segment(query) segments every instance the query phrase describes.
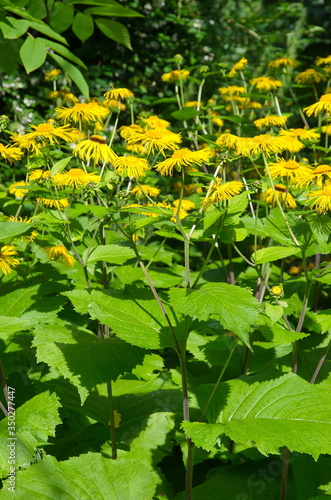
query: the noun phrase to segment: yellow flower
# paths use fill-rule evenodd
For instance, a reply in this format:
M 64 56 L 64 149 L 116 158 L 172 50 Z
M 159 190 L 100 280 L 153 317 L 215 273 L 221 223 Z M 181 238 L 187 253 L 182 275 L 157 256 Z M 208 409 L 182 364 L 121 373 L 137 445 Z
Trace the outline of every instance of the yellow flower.
M 197 108 L 199 105 L 200 107 L 204 105 L 204 103 L 200 101 L 201 102 L 197 101 L 188 101 L 183 105 L 186 107 L 190 107 Z
M 131 178 L 138 179 L 146 175 L 146 171 L 151 170 L 146 159 L 141 158 L 134 156 L 124 156 L 122 157 L 118 157 L 114 160 L 113 164 L 115 172 L 119 175 L 124 176 L 133 177 Z
M 5 275 L 11 272 L 12 271 L 11 267 L 16 267 L 20 263 L 18 259 L 17 259 L 11 256 L 16 255 L 18 255 L 18 253 L 12 245 L 4 245 L 0 250 L 0 269 Z
M 251 84 L 255 86 L 258 90 L 263 91 L 278 90 L 276 89 L 282 86 L 282 82 L 280 80 L 276 80 L 270 77 L 265 77 L 260 77 L 254 78 L 251 80 Z
M 136 139 L 140 140 L 141 139 L 141 135 L 144 131 L 144 130 L 140 125 L 136 124 L 132 124 L 128 126 L 123 126 L 118 129 L 120 135 L 123 139 L 127 140 L 131 139 L 135 140 Z
M 126 145 L 125 147 L 128 152 L 135 154 L 142 154 L 145 152 L 145 148 L 139 144 L 134 144 L 132 145 Z
M 275 190 L 271 187 L 266 190 L 265 192 L 261 193 L 260 199 L 273 206 L 277 206 L 277 198 L 279 202 L 289 208 L 296 208 L 296 202 L 292 196 L 287 190 L 285 186 L 281 184 L 277 184 L 274 186 Z
M 281 129 L 278 133 L 283 136 L 288 136 L 297 138 L 301 140 L 314 141 L 315 141 L 319 140 L 320 136 L 320 134 L 316 132 L 317 128 L 310 129 L 302 128 L 298 128 L 294 129 L 292 128 L 287 130 Z
M 96 183 L 100 182 L 100 176 L 94 173 L 86 173 L 83 169 L 77 168 L 73 168 L 65 173 L 56 174 L 54 177 L 54 182 L 59 188 L 70 186 L 74 188 L 81 188 L 85 186 L 90 183 Z
M 143 196 L 147 195 L 152 198 L 156 197 L 160 194 L 160 189 L 146 185 L 139 185 L 141 186 L 136 186 L 131 190 L 131 194 L 135 195 L 138 198 L 145 197 Z
M 103 105 L 107 106 L 107 107 L 115 109 L 118 111 L 124 111 L 126 110 L 126 106 L 119 100 L 115 99 L 106 99 L 103 103 Z
M 213 110 L 208 110 L 208 114 L 211 118 L 211 121 L 217 125 L 218 127 L 222 127 L 224 124 L 223 120 L 218 116 L 220 116 L 218 112 Z
M 289 66 L 295 68 L 299 66 L 300 64 L 300 62 L 296 60 L 288 58 L 289 57 L 283 57 L 269 62 L 268 65 L 269 67 L 274 68 L 283 68 Z
M 134 96 L 133 92 L 128 89 L 124 88 L 117 88 L 119 89 L 112 88 L 111 90 L 107 91 L 104 95 L 105 99 L 124 99 L 132 97 L 134 97 Z
M 321 129 L 323 133 L 330 135 L 331 135 L 331 124 L 325 126 L 324 127 L 323 125 Z
M 273 286 L 270 291 L 273 296 L 278 297 L 282 295 L 283 295 L 283 290 L 281 286 Z
M 98 135 L 91 135 L 89 138 L 77 144 L 73 151 L 74 155 L 78 156 L 84 160 L 87 161 L 93 160 L 94 164 L 96 164 L 100 162 L 105 163 L 112 163 L 118 157 L 113 150 L 107 145 L 106 140 L 102 136 Z
M 201 206 L 202 210 L 206 210 L 210 205 L 218 202 L 222 202 L 232 198 L 237 195 L 241 192 L 244 186 L 242 182 L 238 181 L 231 181 L 226 183 L 222 183 L 222 181 L 217 178 L 213 183 L 210 191 L 210 195 L 204 200 Z
M 30 125 L 31 128 L 34 129 L 33 132 L 28 132 L 21 136 L 17 136 L 13 139 L 15 143 L 19 144 L 21 148 L 31 149 L 34 151 L 38 152 L 39 149 L 49 143 L 53 145 L 59 142 L 59 139 L 63 139 L 64 141 L 71 142 L 72 139 L 71 134 L 71 128 L 67 125 L 56 127 L 50 123 L 43 123 L 36 126 L 31 124 Z
M 33 181 L 35 180 L 41 182 L 51 177 L 51 173 L 49 171 L 45 171 L 41 169 L 36 169 L 29 173 L 29 181 Z
M 313 199 L 313 201 L 310 205 L 310 207 L 315 207 L 316 211 L 320 213 L 326 213 L 331 210 L 331 185 L 326 185 L 323 189 L 308 193 L 308 197 L 312 199 Z
M 261 130 L 261 129 L 265 127 L 276 126 L 280 127 L 285 125 L 288 117 L 275 115 L 270 115 L 263 118 L 254 121 L 254 125 Z
M 310 68 L 295 76 L 294 81 L 299 84 L 311 84 L 318 83 L 325 80 L 326 78 L 323 74 L 319 72 L 312 68 Z
M 145 118 L 139 117 L 139 120 L 143 121 L 148 127 L 153 129 L 158 128 L 167 128 L 170 126 L 170 122 L 166 121 L 167 120 L 162 119 L 155 115 L 151 115 L 147 118 Z
M 60 107 L 55 109 L 58 118 L 66 123 L 69 122 L 73 122 L 77 123 L 81 121 L 84 122 L 102 122 L 109 113 L 109 110 L 103 106 L 98 105 L 96 102 L 92 102 L 88 103 L 76 103 L 72 108 Z
M 315 182 L 318 187 L 322 188 L 325 181 L 330 182 L 331 178 L 331 166 L 324 164 L 316 167 L 313 171 L 311 170 L 301 177 L 298 178 L 296 184 L 298 187 L 307 186 L 312 183 Z
M 262 107 L 263 107 L 261 103 L 255 101 L 251 101 L 248 97 L 246 100 L 245 108 L 248 109 L 262 109 Z
M 182 199 L 180 205 L 179 212 L 178 212 L 178 208 L 180 200 L 176 200 L 173 202 L 173 206 L 171 208 L 176 216 L 177 212 L 178 216 L 181 220 L 188 216 L 188 211 L 193 210 L 195 207 L 194 203 L 189 200 Z M 176 218 L 174 217 L 170 219 L 174 222 L 176 222 Z
M 285 177 L 290 179 L 295 180 L 302 175 L 306 175 L 310 174 L 312 170 L 311 167 L 304 164 L 298 162 L 294 159 L 290 160 L 286 160 L 281 158 L 276 162 L 269 164 L 269 168 L 270 172 L 272 178 L 281 177 Z
M 316 116 L 319 114 L 324 112 L 331 113 L 331 93 L 329 93 L 321 96 L 318 102 L 308 107 L 304 108 L 305 113 L 309 116 L 313 115 Z
M 10 163 L 12 163 L 15 161 L 19 160 L 23 155 L 23 153 L 19 147 L 13 147 L 8 145 L 4 146 L 1 142 L 0 144 L 0 155 L 6 160 Z
M 196 151 L 192 151 L 186 148 L 175 151 L 171 157 L 159 163 L 155 166 L 156 170 L 162 175 L 172 175 L 174 168 L 181 170 L 182 168 L 189 167 L 193 165 L 201 165 L 204 163 L 209 161 L 211 154 L 210 149 L 205 148 L 201 150 Z
M 131 137 L 127 139 L 128 144 L 133 144 L 137 142 L 140 142 L 142 146 L 146 146 L 146 152 L 148 155 L 157 151 L 161 152 L 164 156 L 164 149 L 168 149 L 175 150 L 179 148 L 178 144 L 182 141 L 180 133 L 176 134 L 167 129 L 163 128 L 159 128 L 147 130 L 140 134 L 136 134 L 136 137 Z
M 166 73 L 161 76 L 162 81 L 166 82 L 177 83 L 186 79 L 190 74 L 191 73 L 187 70 L 181 69 L 183 70 L 174 70 L 170 72 Z
M 326 65 L 330 65 L 331 63 L 331 55 L 326 56 L 328 57 L 324 57 L 326 58 L 319 57 L 318 56 L 315 62 L 315 63 L 317 66 Z
M 28 191 L 24 189 L 20 189 L 21 187 L 30 185 L 28 183 L 24 181 L 19 181 L 21 182 L 16 182 L 10 185 L 9 188 L 9 193 L 14 195 L 15 197 L 19 198 L 23 198 L 28 192 Z
M 71 256 L 65 246 L 59 245 L 55 245 L 57 246 L 49 247 L 45 247 L 44 249 L 46 252 L 49 259 L 58 261 L 63 263 L 70 267 L 74 266 L 76 261 L 75 261 L 74 257 Z
M 244 68 L 248 61 L 247 59 L 243 57 L 238 62 L 234 64 L 228 75 L 228 77 L 232 78 L 233 77 L 237 74 L 236 73 Z
M 219 91 L 221 95 L 229 95 L 231 96 L 235 94 L 245 93 L 246 91 L 246 89 L 244 87 L 240 86 L 228 86 L 226 87 L 221 87 L 217 90 Z
M 250 138 L 238 138 L 236 144 L 236 152 L 241 155 L 246 156 L 252 156 L 263 153 L 269 155 L 273 153 L 280 153 L 290 147 L 289 140 L 279 136 L 272 136 L 269 134 L 264 134 Z M 289 138 L 296 143 L 296 141 L 304 147 L 301 143 L 294 138 Z
M 60 74 L 62 74 L 62 71 L 59 69 L 54 69 L 45 73 L 44 77 L 46 81 L 52 81 L 57 79 Z
M 36 201 L 49 208 L 54 208 L 60 211 L 69 206 L 69 201 L 67 198 L 61 199 L 55 199 L 41 198 L 37 198 Z
M 226 133 L 224 134 L 223 134 L 217 138 L 216 142 L 219 146 L 223 146 L 229 149 L 235 149 L 238 141 L 240 138 L 234 135 L 235 134 Z

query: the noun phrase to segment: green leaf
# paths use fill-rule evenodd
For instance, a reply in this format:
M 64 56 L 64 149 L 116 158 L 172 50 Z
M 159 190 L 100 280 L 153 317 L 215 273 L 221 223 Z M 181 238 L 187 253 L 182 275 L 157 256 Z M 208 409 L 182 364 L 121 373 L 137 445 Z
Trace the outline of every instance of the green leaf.
M 39 462 L 23 471 L 17 472 L 17 490 L 14 497 L 18 500 L 47 499 L 51 500 L 69 498 L 73 500 L 86 500 L 90 499 L 101 500 L 135 500 L 139 499 L 152 500 L 156 486 L 156 477 L 146 466 L 135 460 L 120 458 L 116 460 L 111 460 L 98 453 L 89 453 L 76 457 L 71 457 L 68 461 L 58 462 L 53 456 L 46 456 Z M 5 486 L 2 492 L 3 500 L 9 500 L 13 498 L 13 494 Z
M 193 422 L 185 421 L 180 425 L 184 431 L 193 441 L 197 447 L 200 447 L 210 452 L 214 448 L 218 438 L 223 432 L 223 424 L 211 424 L 200 422 Z
M 277 260 L 295 255 L 299 255 L 301 253 L 301 249 L 297 247 L 281 247 L 275 246 L 273 247 L 263 248 L 256 251 L 252 256 L 253 262 L 254 260 L 256 264 L 260 264 L 268 262 L 272 262 Z
M 32 344 L 37 350 L 37 357 L 38 361 L 46 363 L 65 378 L 69 379 L 71 383 L 77 387 L 83 403 L 89 393 L 95 385 L 110 380 L 115 380 L 121 375 L 132 370 L 137 364 L 141 364 L 145 355 L 144 350 L 126 343 L 116 338 L 108 338 L 102 339 L 91 333 L 78 328 L 72 330 L 60 325 L 43 325 L 35 329 L 35 336 Z
M 119 17 L 144 17 L 143 15 L 132 9 L 128 7 L 125 7 L 116 2 L 110 2 L 105 6 L 95 7 L 91 7 L 84 10 L 84 12 L 89 14 L 102 16 Z M 93 2 L 94 4 L 97 2 Z
M 27 37 L 20 49 L 20 56 L 24 67 L 27 73 L 29 73 L 42 66 L 46 59 L 47 52 L 45 44 L 42 38 L 35 38 Z
M 28 10 L 29 14 L 37 19 L 42 19 L 46 17 L 47 16 L 47 12 L 44 0 L 30 0 L 28 6 Z
M 85 64 L 77 57 L 70 51 L 64 46 L 55 42 L 51 40 L 46 40 L 48 41 L 45 41 L 46 46 L 50 47 L 51 49 L 73 62 L 77 64 L 85 69 L 87 69 Z
M 65 4 L 61 2 L 56 1 L 49 15 L 50 25 L 57 33 L 61 33 L 69 28 L 72 23 L 74 15 L 74 9 L 72 5 Z
M 234 380 L 224 383 L 214 396 L 217 407 L 222 408 L 218 434 L 224 433 L 236 442 L 250 445 L 253 440 L 260 452 L 265 455 L 272 454 L 279 454 L 279 449 L 286 446 L 289 450 L 312 455 L 316 460 L 320 454 L 329 452 L 331 445 L 331 403 L 329 395 L 329 391 L 309 383 L 293 373 L 289 373 L 275 379 L 261 382 Z M 194 441 L 196 435 L 201 444 L 201 429 L 192 427 L 192 434 L 189 423 L 185 423 L 185 429 L 187 433 Z M 209 446 L 213 437 L 217 434 L 214 424 L 208 439 Z M 203 432 L 208 433 L 204 428 Z
M 94 25 L 93 18 L 89 15 L 84 13 L 78 12 L 75 16 L 72 25 L 72 29 L 75 34 L 81 41 L 83 43 L 89 38 L 91 37 L 94 31 Z
M 89 263 L 97 261 L 104 261 L 108 262 L 112 264 L 122 264 L 128 260 L 135 257 L 135 253 L 131 248 L 114 244 L 110 245 L 100 245 L 96 247 L 89 253 L 87 249 L 82 256 L 84 262 L 88 262 Z
M 28 464 L 34 460 L 35 451 L 35 447 L 48 441 L 48 436 L 55 436 L 55 427 L 62 422 L 58 414 L 58 408 L 60 407 L 59 398 L 53 393 L 46 391 L 30 399 L 20 407 L 15 408 L 15 397 L 13 401 L 13 409 L 16 410 L 15 420 L 16 428 L 14 435 L 17 439 L 10 441 L 8 431 L 9 422 L 7 417 L 0 421 L 0 475 L 7 475 L 10 469 L 10 464 L 8 463 L 9 451 L 8 444 L 14 442 L 15 456 L 15 465 L 18 467 Z
M 331 309 L 326 309 L 322 311 L 318 311 L 316 315 L 315 316 L 316 321 L 317 321 L 321 328 L 321 332 L 324 333 L 330 329 L 331 327 Z
M 25 323 L 26 323 L 24 319 L 15 317 L 5 316 L 0 316 L 0 338 L 3 340 L 7 339 L 11 334 L 15 333 L 24 329 Z
M 223 327 L 232 331 L 249 347 L 249 341 L 248 334 L 250 330 L 250 325 L 256 321 L 258 313 L 259 304 L 249 291 L 236 286 L 222 283 L 208 283 L 195 290 L 173 289 L 169 291 L 170 302 L 171 306 L 177 311 L 202 321 L 207 321 L 211 315 L 217 315 Z
M 200 112 L 194 109 L 190 108 L 186 108 L 184 109 L 175 111 L 171 113 L 171 116 L 178 120 L 183 121 L 191 119 L 199 115 L 201 113 Z
M 5 222 L 0 222 L 0 241 L 4 243 L 9 243 L 13 238 L 25 233 L 33 226 L 30 224 L 14 221 L 7 221 Z
M 12 17 L 6 17 L 5 20 L 0 22 L 0 27 L 3 33 L 5 39 L 15 39 L 21 37 L 28 30 L 29 26 L 29 22 L 25 20 L 21 19 L 17 19 Z
M 51 176 L 53 176 L 59 173 L 61 173 L 64 169 L 69 163 L 73 157 L 74 156 L 69 156 L 71 157 L 64 158 L 61 160 L 60 160 L 54 164 L 51 170 Z
M 49 55 L 53 58 L 58 65 L 62 68 L 64 72 L 66 72 L 74 82 L 85 98 L 89 99 L 89 88 L 87 83 L 79 69 L 72 64 L 67 61 L 60 56 L 59 55 L 50 53 Z
M 309 336 L 308 334 L 289 331 L 277 324 L 271 325 L 260 325 L 256 327 L 262 334 L 267 340 L 273 343 L 273 345 L 285 345 L 296 341 Z
M 123 24 L 116 21 L 100 18 L 95 18 L 95 22 L 98 27 L 102 32 L 105 35 L 109 38 L 123 45 L 129 49 L 132 50 L 131 42 L 129 33 L 127 29 Z

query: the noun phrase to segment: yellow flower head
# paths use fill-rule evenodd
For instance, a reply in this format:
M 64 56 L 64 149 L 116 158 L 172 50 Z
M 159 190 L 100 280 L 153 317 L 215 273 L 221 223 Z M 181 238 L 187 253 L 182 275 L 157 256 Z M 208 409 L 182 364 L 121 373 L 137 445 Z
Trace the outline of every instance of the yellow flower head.
M 251 84 L 255 86 L 258 90 L 263 91 L 277 90 L 277 88 L 281 87 L 283 83 L 279 80 L 274 79 L 270 77 L 265 77 L 260 77 L 254 78 L 251 80 Z
M 59 245 L 55 245 L 57 246 L 49 247 L 45 247 L 44 249 L 46 252 L 49 259 L 53 260 L 58 261 L 65 264 L 69 267 L 70 267 L 74 266 L 76 261 L 75 261 L 74 257 L 71 256 L 65 246 Z
M 121 157 L 118 157 L 114 160 L 113 164 L 115 172 L 119 175 L 123 176 L 127 176 L 132 178 L 137 179 L 146 175 L 146 173 L 150 168 L 146 159 L 141 158 L 134 156 L 125 156 Z
M 42 182 L 45 180 L 50 178 L 51 176 L 51 175 L 50 171 L 45 171 L 41 169 L 36 169 L 29 173 L 29 181 L 33 181 L 35 180 L 38 182 Z
M 98 122 L 102 122 L 109 113 L 109 109 L 102 106 L 95 102 L 91 102 L 89 103 L 76 103 L 72 108 L 60 107 L 55 109 L 58 119 L 63 120 L 65 123 L 70 122 L 78 123 L 81 122 L 92 122 L 90 123 Z
M 224 124 L 224 123 L 218 112 L 210 109 L 208 110 L 208 114 L 211 118 L 211 121 L 217 125 L 218 127 L 222 127 Z
M 119 89 L 112 88 L 111 90 L 107 91 L 104 95 L 105 99 L 116 99 L 116 100 L 129 98 L 134 96 L 133 92 L 128 89 L 124 88 L 117 88 Z
M 177 83 L 186 79 L 190 74 L 191 73 L 187 70 L 181 69 L 183 70 L 174 70 L 170 72 L 166 73 L 161 76 L 162 81 L 166 82 Z
M 282 296 L 284 292 L 283 293 L 283 288 L 280 286 L 273 286 L 270 291 L 271 293 L 274 297 L 278 297 Z
M 281 127 L 285 125 L 288 117 L 275 115 L 270 115 L 263 118 L 254 121 L 254 125 L 259 129 L 261 130 L 262 128 L 276 126 Z
M 295 68 L 299 66 L 300 64 L 300 62 L 296 60 L 287 57 L 283 57 L 269 62 L 268 65 L 270 68 L 274 68 L 278 69 L 279 68 L 290 67 Z
M 50 123 L 43 123 L 38 125 L 34 125 L 30 124 L 30 127 L 34 130 L 23 135 L 14 137 L 13 141 L 18 144 L 21 148 L 25 148 L 33 151 L 38 152 L 40 148 L 44 146 L 48 143 L 51 144 L 55 144 L 59 142 L 59 138 L 70 143 L 72 139 L 71 134 L 71 128 L 67 125 L 56 127 Z
M 10 268 L 18 266 L 19 264 L 19 260 L 11 256 L 16 255 L 18 255 L 18 253 L 12 245 L 4 245 L 0 250 L 0 269 L 5 275 L 11 272 L 13 270 Z
M 137 139 L 138 141 L 141 139 L 141 135 L 144 131 L 144 130 L 140 125 L 136 124 L 132 124 L 128 126 L 123 126 L 118 129 L 120 136 L 127 141 L 128 140 L 133 140 Z
M 310 207 L 314 207 L 318 213 L 326 213 L 331 210 L 331 185 L 326 185 L 323 189 L 315 191 L 308 193 L 308 197 L 312 199 L 313 199 L 313 201 L 310 205 Z
M 160 192 L 160 189 L 146 185 L 142 185 L 138 186 L 137 186 L 132 189 L 130 193 L 134 195 L 138 198 L 140 198 L 146 196 L 146 195 L 152 198 L 154 198 L 158 196 Z
M 21 187 L 30 185 L 28 183 L 24 181 L 19 181 L 21 182 L 16 182 L 10 185 L 9 188 L 9 193 L 14 195 L 15 197 L 19 198 L 23 198 L 28 192 L 28 191 L 24 189 L 20 189 Z
M 312 170 L 311 167 L 304 164 L 298 162 L 294 159 L 290 160 L 286 160 L 281 158 L 276 162 L 269 164 L 269 168 L 270 172 L 272 178 L 281 177 L 290 178 L 288 179 L 294 180 L 301 176 L 305 176 L 311 173 Z
M 60 211 L 69 206 L 69 201 L 67 198 L 61 199 L 41 198 L 37 198 L 36 201 L 41 204 L 48 208 L 54 208 Z
M 206 197 L 201 206 L 202 210 L 206 210 L 210 205 L 219 202 L 223 202 L 227 200 L 232 198 L 237 195 L 241 192 L 244 186 L 242 182 L 238 181 L 231 181 L 226 183 L 222 183 L 222 182 L 218 177 L 213 183 L 210 189 L 210 196 Z
M 280 135 L 284 136 L 297 138 L 301 140 L 311 141 L 315 141 L 319 140 L 320 136 L 320 134 L 316 132 L 317 130 L 316 128 L 310 129 L 302 128 L 298 128 L 294 129 L 292 128 L 287 130 L 281 129 L 279 132 Z
M 170 122 L 166 121 L 167 120 L 162 119 L 155 115 L 151 115 L 147 118 L 145 118 L 139 117 L 139 120 L 143 121 L 147 126 L 148 127 L 153 129 L 158 128 L 167 128 L 170 126 Z
M 260 199 L 268 204 L 273 206 L 277 206 L 277 198 L 280 203 L 284 205 L 288 208 L 296 208 L 296 202 L 292 196 L 287 190 L 285 186 L 281 184 L 277 184 L 274 186 L 275 190 L 271 187 L 264 192 L 260 194 Z
M 0 144 L 0 155 L 6 160 L 10 163 L 12 163 L 15 161 L 19 160 L 23 155 L 23 153 L 19 147 L 14 147 L 7 145 L 6 146 L 1 143 Z
M 200 107 L 204 105 L 205 104 L 201 101 L 188 101 L 186 102 L 185 102 L 184 106 L 187 107 L 197 108 L 199 105 Z
M 106 140 L 102 136 L 98 135 L 91 135 L 89 138 L 77 144 L 73 150 L 73 154 L 79 157 L 88 162 L 92 159 L 95 165 L 100 162 L 105 163 L 112 163 L 118 157 L 113 150 L 107 145 Z
M 148 155 L 157 151 L 158 151 L 164 154 L 164 149 L 168 149 L 175 150 L 179 148 L 178 144 L 182 141 L 180 133 L 178 134 L 174 133 L 167 129 L 163 128 L 157 128 L 148 130 L 136 135 L 136 137 L 131 137 L 127 139 L 128 144 L 133 144 L 137 142 L 140 142 L 142 146 L 146 146 L 146 152 Z
M 331 93 L 327 93 L 329 94 L 322 95 L 317 103 L 315 103 L 312 105 L 308 107 L 304 108 L 305 113 L 309 116 L 313 115 L 316 116 L 319 114 L 324 112 L 331 113 Z
M 295 76 L 294 81 L 299 84 L 311 84 L 318 83 L 325 80 L 326 78 L 323 74 L 319 72 L 312 68 L 310 68 Z
M 53 81 L 57 79 L 60 74 L 62 74 L 62 71 L 59 69 L 54 69 L 45 73 L 44 77 L 46 81 Z
M 78 168 L 74 168 L 65 173 L 56 174 L 54 177 L 54 182 L 59 188 L 72 187 L 77 189 L 85 187 L 88 183 L 96 183 L 100 182 L 100 176 L 94 173 L 87 173 L 82 169 Z
M 192 151 L 186 148 L 176 150 L 171 157 L 157 164 L 155 168 L 162 175 L 172 175 L 174 168 L 180 169 L 190 167 L 193 165 L 201 165 L 206 162 L 208 162 L 211 156 L 211 150 L 206 148 L 196 151 Z
M 331 55 L 328 55 L 328 56 L 324 58 L 320 57 L 317 58 L 315 62 L 315 63 L 317 66 L 326 65 L 331 65 Z
M 228 75 L 228 77 L 232 78 L 233 77 L 236 75 L 237 71 L 241 71 L 244 68 L 248 61 L 247 59 L 243 57 L 238 62 L 234 64 Z
M 223 134 L 217 138 L 216 142 L 219 146 L 223 146 L 227 148 L 228 149 L 235 149 L 238 141 L 240 138 L 234 135 L 235 134 L 226 133 L 224 134 Z
M 176 200 L 173 202 L 173 206 L 170 208 L 173 210 L 174 214 L 178 215 L 179 219 L 183 219 L 189 215 L 189 211 L 194 209 L 195 207 L 194 203 L 189 200 L 182 199 L 180 203 L 180 200 Z M 174 217 L 170 219 L 174 222 L 176 222 L 176 218 Z
M 140 154 L 140 155 L 144 154 L 145 150 L 145 148 L 139 144 L 133 144 L 131 145 L 126 145 L 125 147 L 128 152 L 132 154 Z
M 119 100 L 115 99 L 106 99 L 102 104 L 105 106 L 109 107 L 107 108 L 112 108 L 115 110 L 120 111 L 124 111 L 126 110 L 126 106 Z
M 265 153 L 267 155 L 274 153 L 281 153 L 283 150 L 288 149 L 288 141 L 286 139 L 279 136 L 273 136 L 269 134 L 263 134 L 250 138 L 238 138 L 236 145 L 236 150 L 237 154 L 245 156 L 253 156 L 257 154 Z
M 331 178 L 331 166 L 324 164 L 317 166 L 314 170 L 310 170 L 306 175 L 300 176 L 297 180 L 296 184 L 298 187 L 307 186 L 315 182 L 318 187 L 322 188 L 325 182 L 330 182 Z
M 220 94 L 224 96 L 225 95 L 234 96 L 232 95 L 239 94 L 247 92 L 246 91 L 244 87 L 240 86 L 229 86 L 225 87 L 221 87 L 217 90 L 221 93 Z

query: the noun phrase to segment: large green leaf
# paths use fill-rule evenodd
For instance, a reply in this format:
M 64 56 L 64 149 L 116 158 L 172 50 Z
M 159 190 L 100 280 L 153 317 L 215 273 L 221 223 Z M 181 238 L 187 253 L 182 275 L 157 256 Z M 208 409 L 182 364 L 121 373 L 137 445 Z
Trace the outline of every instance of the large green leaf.
M 64 46 L 58 43 L 51 40 L 46 40 L 48 41 L 45 41 L 46 46 L 50 47 L 53 50 L 59 54 L 65 57 L 71 61 L 86 69 L 86 65 L 77 57 L 69 50 Z
M 72 5 L 65 4 L 61 2 L 55 1 L 49 16 L 50 21 L 50 25 L 57 33 L 61 33 L 71 26 L 74 15 L 74 9 Z
M 72 29 L 76 36 L 84 43 L 87 39 L 91 37 L 94 31 L 94 24 L 93 19 L 91 15 L 79 12 L 75 16 L 72 25 Z
M 50 55 L 56 62 L 69 76 L 74 82 L 85 98 L 89 99 L 89 88 L 87 83 L 79 69 L 60 56 L 56 54 L 50 53 Z
M 39 38 L 35 38 L 27 37 L 20 49 L 20 56 L 24 67 L 27 73 L 29 73 L 42 66 L 45 61 L 47 53 L 45 44 L 43 39 Z
M 0 222 L 0 241 L 4 243 L 8 243 L 15 237 L 25 233 L 26 232 L 33 226 L 30 224 L 20 222 L 12 221 L 7 221 L 5 222 Z
M 223 283 L 208 283 L 203 285 L 198 290 L 172 289 L 169 293 L 171 306 L 177 311 L 203 321 L 208 320 L 211 315 L 217 315 L 223 327 L 233 331 L 246 345 L 250 345 L 248 335 L 252 323 L 256 321 L 258 313 L 259 304 L 249 291 L 236 286 Z
M 215 400 L 213 404 L 221 409 L 220 419 L 222 423 L 211 425 L 209 437 L 207 429 L 210 424 L 184 422 L 183 427 L 185 431 L 193 440 L 198 439 L 199 445 L 203 446 L 203 438 L 205 438 L 209 449 L 213 438 L 217 439 L 217 424 L 219 428 L 219 435 L 224 433 L 236 442 L 247 444 L 254 442 L 259 451 L 264 454 L 279 454 L 279 449 L 285 446 L 291 451 L 310 454 L 316 459 L 321 454 L 330 452 L 331 446 L 331 402 L 328 391 L 315 385 L 310 384 L 293 373 L 289 373 L 275 379 L 262 382 L 235 380 L 224 383 L 219 391 L 214 396 Z
M 132 50 L 131 42 L 129 33 L 127 29 L 123 24 L 116 21 L 111 20 L 102 18 L 95 18 L 95 22 L 99 29 L 109 38 L 119 43 Z
M 301 253 L 301 249 L 297 247 L 286 247 L 272 246 L 274 247 L 263 248 L 256 251 L 252 256 L 253 262 L 254 260 L 256 264 L 260 264 L 268 262 L 276 261 L 276 260 L 288 257 L 295 255 L 299 255 Z
M 0 339 L 4 340 L 8 338 L 12 334 L 24 329 L 26 321 L 25 319 L 15 317 L 7 316 L 0 316 Z
M 4 20 L 0 22 L 0 27 L 3 33 L 5 39 L 15 39 L 21 37 L 28 30 L 29 26 L 29 22 L 25 20 L 21 19 L 17 19 L 8 16 Z
M 89 453 L 78 457 L 72 457 L 68 461 L 58 462 L 53 456 L 46 456 L 39 462 L 26 470 L 17 473 L 17 485 L 14 497 L 19 500 L 34 500 L 39 499 L 58 500 L 62 499 L 79 500 L 135 500 L 139 499 L 152 500 L 156 486 L 156 476 L 144 465 L 135 460 L 126 459 L 110 460 L 96 453 Z M 5 486 L 2 492 L 3 498 L 9 500 L 13 498 L 13 493 Z
M 119 375 L 129 372 L 137 365 L 142 363 L 145 354 L 144 350 L 126 343 L 116 338 L 109 338 L 101 339 L 90 332 L 76 328 L 71 330 L 61 325 L 44 325 L 36 328 L 33 342 L 33 346 L 37 348 L 37 357 L 38 361 L 46 363 L 67 379 L 78 388 L 82 401 L 86 399 L 88 394 L 95 385 L 110 380 L 116 380 Z
M 32 398 L 18 408 L 12 407 L 16 409 L 15 420 L 16 431 L 10 431 L 8 417 L 0 421 L 0 475 L 7 475 L 11 467 L 8 461 L 9 455 L 9 451 L 8 444 L 14 443 L 13 449 L 15 457 L 15 462 L 16 467 L 22 466 L 28 464 L 34 460 L 35 450 L 36 446 L 44 444 L 48 440 L 48 436 L 55 436 L 55 426 L 61 423 L 58 413 L 60 405 L 59 400 L 55 393 L 51 393 L 48 390 Z M 11 437 L 16 438 L 11 441 Z M 15 397 L 13 402 L 15 405 Z M 9 415 L 9 419 L 13 418 Z
M 101 5 L 97 7 L 90 7 L 84 10 L 84 12 L 89 14 L 102 16 L 119 17 L 144 17 L 143 15 L 132 9 L 128 7 L 123 6 L 117 2 L 108 1 L 110 2 L 104 2 L 105 6 Z M 96 5 L 100 4 L 98 2 L 92 2 Z
M 135 254 L 131 248 L 113 244 L 111 245 L 100 245 L 96 247 L 89 254 L 86 250 L 83 255 L 83 261 L 90 263 L 96 261 L 104 261 L 108 262 L 112 264 L 122 264 L 128 260 L 135 257 Z

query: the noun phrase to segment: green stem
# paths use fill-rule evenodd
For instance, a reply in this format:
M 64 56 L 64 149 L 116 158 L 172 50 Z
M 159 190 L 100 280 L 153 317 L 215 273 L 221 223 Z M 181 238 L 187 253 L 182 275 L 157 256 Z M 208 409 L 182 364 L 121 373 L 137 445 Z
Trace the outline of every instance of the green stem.
M 112 390 L 112 382 L 110 379 L 107 383 L 107 389 L 108 403 L 110 419 L 110 435 L 111 441 L 112 455 L 112 459 L 115 460 L 117 459 L 117 448 L 116 433 L 114 407 L 113 395 Z

